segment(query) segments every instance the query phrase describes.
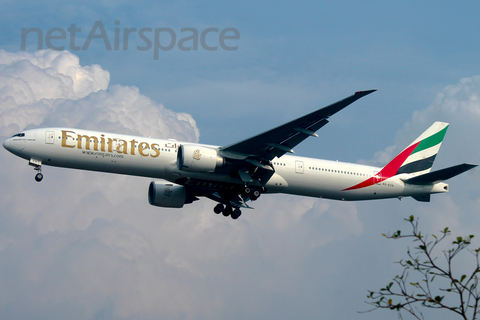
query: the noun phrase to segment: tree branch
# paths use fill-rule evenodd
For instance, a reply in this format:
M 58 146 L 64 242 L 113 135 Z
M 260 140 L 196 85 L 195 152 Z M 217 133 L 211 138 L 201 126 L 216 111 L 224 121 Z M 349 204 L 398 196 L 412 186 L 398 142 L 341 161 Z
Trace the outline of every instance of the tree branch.
M 402 274 L 394 277 L 392 282 L 378 291 L 369 291 L 367 304 L 374 307 L 364 312 L 370 312 L 377 309 L 387 309 L 397 311 L 400 318 L 402 318 L 401 311 L 405 311 L 418 319 L 425 319 L 417 307 L 424 307 L 434 309 L 442 309 L 451 311 L 465 319 L 470 308 L 472 309 L 472 319 L 476 319 L 479 313 L 480 295 L 478 291 L 478 275 L 480 271 L 480 248 L 469 252 L 474 254 L 476 262 L 475 268 L 469 276 L 463 275 L 459 278 L 453 275 L 453 259 L 470 245 L 473 235 L 465 237 L 458 237 L 452 242 L 453 248 L 443 251 L 446 262 L 446 268 L 442 268 L 437 262 L 434 256 L 434 251 L 438 244 L 446 239 L 451 233 L 448 227 L 440 230 L 441 236 L 431 235 L 435 240 L 429 241 L 427 236 L 422 236 L 418 226 L 418 220 L 411 216 L 404 221 L 408 221 L 413 231 L 409 234 L 402 234 L 400 230 L 388 235 L 382 234 L 388 239 L 398 239 L 413 238 L 413 242 L 419 242 L 414 254 L 407 247 L 407 254 L 408 260 L 401 260 L 397 262 L 403 269 Z M 445 296 L 434 295 L 432 289 L 444 292 L 451 297 L 457 297 L 458 304 L 453 304 L 444 301 Z M 431 284 L 437 276 L 449 282 L 450 287 L 436 287 Z M 408 282 L 409 270 L 421 275 L 421 282 Z

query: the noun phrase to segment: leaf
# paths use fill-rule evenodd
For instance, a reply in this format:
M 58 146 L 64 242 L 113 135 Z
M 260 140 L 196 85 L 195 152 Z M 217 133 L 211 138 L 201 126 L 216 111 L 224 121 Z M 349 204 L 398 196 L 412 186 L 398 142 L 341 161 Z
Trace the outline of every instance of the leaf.
M 436 302 L 441 303 L 442 299 L 443 301 L 444 296 L 440 297 L 442 296 L 436 296 L 435 299 Z
M 462 275 L 460 281 L 461 282 L 463 282 L 467 276 L 466 275 Z
M 393 302 L 392 299 L 389 299 L 388 302 L 389 305 L 392 305 Z

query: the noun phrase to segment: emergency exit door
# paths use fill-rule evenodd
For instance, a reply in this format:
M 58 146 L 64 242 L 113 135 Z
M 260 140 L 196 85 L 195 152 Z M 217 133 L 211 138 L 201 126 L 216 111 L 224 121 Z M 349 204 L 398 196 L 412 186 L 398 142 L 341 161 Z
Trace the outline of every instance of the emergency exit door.
M 303 161 L 295 161 L 295 169 L 296 173 L 303 174 L 304 172 L 304 168 Z
M 55 139 L 55 135 L 54 131 L 46 131 L 45 134 L 45 143 L 48 144 L 54 144 Z

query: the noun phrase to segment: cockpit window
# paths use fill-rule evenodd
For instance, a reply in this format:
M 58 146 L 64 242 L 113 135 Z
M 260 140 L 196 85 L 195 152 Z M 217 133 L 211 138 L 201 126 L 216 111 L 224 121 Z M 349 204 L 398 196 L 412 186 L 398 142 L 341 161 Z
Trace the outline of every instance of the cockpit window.
M 13 137 L 24 137 L 25 135 L 25 133 L 19 133 L 12 136 Z

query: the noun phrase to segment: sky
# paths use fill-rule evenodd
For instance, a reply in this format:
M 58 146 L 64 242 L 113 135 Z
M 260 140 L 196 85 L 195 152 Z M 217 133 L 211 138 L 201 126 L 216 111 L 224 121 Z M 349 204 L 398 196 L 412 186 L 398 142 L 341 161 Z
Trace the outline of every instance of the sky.
M 434 165 L 434 170 L 466 162 L 480 164 L 480 57 L 480 6 L 477 2 L 415 1 L 337 1 L 329 3 L 274 1 L 217 2 L 213 1 L 100 1 L 81 2 L 47 1 L 1 1 L 0 38 L 0 136 L 2 140 L 27 128 L 62 126 L 221 145 L 234 143 L 279 125 L 348 96 L 358 90 L 379 89 L 330 118 L 330 123 L 295 149 L 296 155 L 383 166 L 436 120 L 451 123 Z M 381 234 L 410 228 L 403 220 L 410 215 L 419 216 L 421 229 L 432 234 L 447 226 L 457 235 L 478 234 L 480 224 L 479 168 L 449 180 L 450 193 L 432 196 L 431 203 L 420 203 L 410 198 L 360 202 L 343 202 L 284 195 L 263 195 L 237 221 L 213 214 L 214 203 L 206 198 L 177 210 L 149 206 L 146 195 L 150 179 L 43 166 L 44 181 L 37 183 L 26 161 L 0 150 L 0 319 L 331 319 L 397 319 L 396 313 L 382 310 L 364 314 L 367 290 L 381 289 L 402 269 L 393 262 L 405 258 L 410 242 L 386 240 Z M 142 28 L 170 28 L 160 34 L 160 45 L 167 48 L 172 31 L 177 39 L 172 49 L 154 51 L 139 35 Z M 190 34 L 185 27 L 201 32 L 216 27 L 195 50 L 181 50 L 179 41 Z M 50 38 L 51 44 L 64 50 L 40 50 L 37 37 L 29 33 L 22 49 L 22 29 L 41 29 L 43 49 L 47 49 L 46 34 L 65 38 Z M 104 39 L 87 37 L 100 21 L 112 48 L 109 51 Z M 232 51 L 220 47 L 220 33 L 230 27 L 240 35 L 224 42 Z M 459 255 L 458 270 L 474 264 L 472 255 Z M 451 319 L 451 315 L 427 311 L 428 318 Z M 136 28 L 124 50 L 124 29 Z M 72 47 L 68 28 L 78 27 Z M 143 33 L 154 44 L 154 31 Z M 116 28 L 120 41 L 115 49 Z M 183 43 L 193 47 L 193 39 Z

